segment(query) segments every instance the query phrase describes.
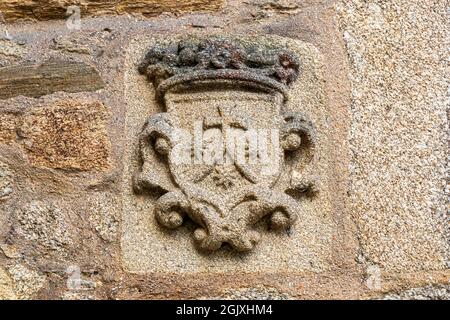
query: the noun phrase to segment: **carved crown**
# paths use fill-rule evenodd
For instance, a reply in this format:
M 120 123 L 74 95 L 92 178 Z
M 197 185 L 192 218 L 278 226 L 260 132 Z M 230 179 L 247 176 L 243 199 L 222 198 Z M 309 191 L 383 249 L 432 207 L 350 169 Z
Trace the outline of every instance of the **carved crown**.
M 196 39 L 181 40 L 177 43 L 155 46 L 148 51 L 139 67 L 139 72 L 147 75 L 148 79 L 155 85 L 157 99 L 162 99 L 166 91 L 175 86 L 198 81 L 209 81 L 220 80 L 244 83 L 260 89 L 281 92 L 287 99 L 287 87 L 295 81 L 299 73 L 299 62 L 293 53 L 285 49 L 272 48 L 266 45 L 233 41 L 216 38 Z

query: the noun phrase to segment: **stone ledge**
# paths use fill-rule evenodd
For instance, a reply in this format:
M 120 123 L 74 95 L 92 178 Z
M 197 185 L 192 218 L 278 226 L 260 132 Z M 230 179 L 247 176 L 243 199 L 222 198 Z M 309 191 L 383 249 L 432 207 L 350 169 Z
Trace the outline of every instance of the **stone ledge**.
M 0 10 L 6 22 L 12 22 L 22 19 L 29 19 L 42 21 L 46 20 L 63 19 L 67 17 L 67 7 L 74 5 L 80 7 L 82 17 L 87 16 L 95 16 L 113 14 L 137 13 L 146 16 L 154 16 L 164 12 L 180 12 L 203 11 L 213 11 L 221 8 L 223 0 L 182 0 L 178 1 L 158 0 L 141 0 L 137 1 L 119 0 L 107 0 L 103 1 L 93 0 L 80 0 L 76 1 L 60 0 L 33 0 L 25 2 L 20 0 L 3 0 L 0 4 Z
M 51 60 L 41 64 L 22 64 L 15 66 L 11 66 L 0 68 L 0 99 L 6 99 L 21 95 L 32 97 L 38 97 L 60 91 L 70 92 L 93 91 L 103 88 L 104 84 L 97 71 L 92 67 L 81 62 L 63 61 Z

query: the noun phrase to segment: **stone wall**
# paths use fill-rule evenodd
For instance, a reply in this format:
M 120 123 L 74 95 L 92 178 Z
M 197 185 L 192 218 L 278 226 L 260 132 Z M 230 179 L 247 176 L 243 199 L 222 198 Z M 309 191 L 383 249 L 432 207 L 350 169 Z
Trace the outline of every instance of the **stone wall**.
M 6 0 L 0 4 L 0 236 L 0 299 L 168 299 L 172 298 L 355 299 L 448 299 L 450 272 L 450 238 L 447 177 L 448 157 L 447 1 L 334 1 L 330 0 L 172 1 L 113 1 L 115 5 L 97 1 L 31 1 L 23 2 Z M 285 163 L 276 184 L 267 191 L 267 177 L 251 195 L 254 212 L 271 211 L 248 229 L 239 224 L 247 209 L 237 206 L 237 217 L 211 238 L 229 243 L 214 251 L 200 250 L 204 231 L 213 235 L 212 225 L 227 218 L 206 218 L 196 206 L 188 206 L 177 197 L 177 209 L 185 209 L 183 226 L 169 231 L 164 225 L 178 226 L 177 210 L 168 212 L 170 220 L 164 220 L 162 200 L 175 193 L 200 167 L 190 167 L 187 174 L 180 172 L 163 153 L 167 146 L 150 135 L 139 141 L 148 118 L 166 111 L 186 121 L 213 115 L 208 107 L 229 109 L 232 117 L 244 112 L 260 128 L 274 128 L 285 114 L 302 114 L 294 135 L 284 137 Z M 233 190 L 232 173 L 218 169 L 213 182 L 205 182 L 204 188 L 225 196 L 248 186 L 244 182 Z M 184 55 L 173 63 L 170 48 L 188 48 L 204 39 L 212 39 L 199 56 Z M 138 70 L 148 50 L 160 46 L 169 50 L 151 61 L 171 68 Z M 182 83 L 157 96 L 163 81 L 178 75 L 180 67 Z M 272 59 L 263 58 L 270 53 L 285 59 L 284 50 L 299 60 L 282 60 L 277 69 L 271 69 Z M 209 64 L 191 70 L 190 62 L 208 58 Z M 182 75 L 199 72 L 203 80 L 185 81 Z M 285 102 L 280 94 L 286 91 L 290 98 Z M 155 152 L 145 146 L 155 143 Z M 211 84 L 205 75 L 214 74 Z M 251 241 L 244 242 L 247 231 Z

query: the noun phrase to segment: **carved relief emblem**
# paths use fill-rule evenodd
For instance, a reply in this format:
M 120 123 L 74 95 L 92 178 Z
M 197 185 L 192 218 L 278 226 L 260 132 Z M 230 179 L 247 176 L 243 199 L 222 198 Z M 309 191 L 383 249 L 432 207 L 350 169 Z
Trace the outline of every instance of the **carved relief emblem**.
M 135 190 L 140 191 L 151 189 L 160 193 L 153 212 L 158 222 L 166 228 L 179 228 L 187 218 L 191 219 L 198 227 L 194 232 L 193 237 L 198 247 L 207 251 L 217 250 L 226 242 L 238 251 L 250 251 L 260 239 L 260 234 L 254 228 L 257 223 L 267 218 L 273 229 L 288 229 L 296 220 L 296 213 L 300 205 L 279 182 L 282 176 L 291 175 L 285 160 L 301 148 L 313 149 L 314 139 L 313 125 L 305 115 L 285 110 L 285 104 L 288 99 L 289 87 L 296 81 L 299 71 L 299 58 L 284 48 L 272 47 L 268 44 L 261 44 L 218 38 L 209 38 L 204 40 L 194 39 L 166 43 L 151 47 L 139 67 L 140 73 L 145 74 L 154 85 L 156 98 L 166 112 L 154 114 L 147 120 L 139 137 L 139 149 L 142 163 L 134 181 Z M 308 182 L 294 188 L 302 196 L 306 196 L 314 186 Z M 169 169 L 166 173 L 158 171 L 151 165 L 151 161 L 164 161 Z

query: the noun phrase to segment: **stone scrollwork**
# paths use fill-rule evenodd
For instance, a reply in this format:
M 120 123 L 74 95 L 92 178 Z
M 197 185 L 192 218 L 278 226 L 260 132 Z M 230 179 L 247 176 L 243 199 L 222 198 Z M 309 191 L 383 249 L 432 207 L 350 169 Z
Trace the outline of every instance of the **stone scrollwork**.
M 218 250 L 225 242 L 238 251 L 251 251 L 262 236 L 254 226 L 266 217 L 273 229 L 281 230 L 290 228 L 296 221 L 299 202 L 276 185 L 285 170 L 285 153 L 294 153 L 305 146 L 312 151 L 315 143 L 314 126 L 306 115 L 284 111 L 284 105 L 288 99 L 289 88 L 296 80 L 300 72 L 298 58 L 289 50 L 261 44 L 218 38 L 190 39 L 161 44 L 150 48 L 139 67 L 140 73 L 146 75 L 155 87 L 156 98 L 167 111 L 153 115 L 147 120 L 139 137 L 139 149 L 141 160 L 141 167 L 134 180 L 135 190 L 153 189 L 160 193 L 154 208 L 154 214 L 158 222 L 164 227 L 172 229 L 180 227 L 186 219 L 191 219 L 198 227 L 192 235 L 198 248 L 208 251 Z M 181 140 L 196 130 L 186 119 L 199 123 L 203 134 L 199 149 L 182 162 L 178 155 Z M 184 100 L 174 98 L 177 94 L 183 96 L 199 91 L 207 93 L 190 99 L 201 100 L 201 110 L 193 111 L 182 104 Z M 223 149 L 209 161 L 204 160 L 216 136 Z M 232 146 L 237 145 L 240 137 L 246 136 L 243 159 L 239 160 Z M 162 159 L 167 165 L 169 174 L 154 169 L 150 164 L 155 159 Z M 195 139 L 187 139 L 192 143 L 182 150 L 191 152 L 196 144 Z M 255 133 L 255 151 L 250 146 L 251 132 Z M 210 91 L 215 93 L 214 99 L 207 96 Z M 268 147 L 261 151 L 263 142 L 267 142 Z M 257 111 L 262 107 L 267 113 Z M 304 188 L 314 188 L 311 183 Z M 264 162 L 264 153 L 269 159 Z

